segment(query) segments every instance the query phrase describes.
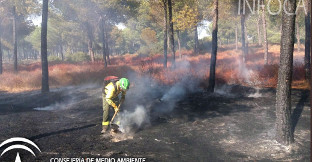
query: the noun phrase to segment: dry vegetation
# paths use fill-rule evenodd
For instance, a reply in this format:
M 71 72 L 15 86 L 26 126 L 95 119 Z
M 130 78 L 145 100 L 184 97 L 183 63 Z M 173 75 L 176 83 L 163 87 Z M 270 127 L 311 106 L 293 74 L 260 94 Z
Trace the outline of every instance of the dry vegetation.
M 176 67 L 174 70 L 171 68 L 163 69 L 163 55 L 155 55 L 150 57 L 146 57 L 137 55 L 129 55 L 112 57 L 111 62 L 112 66 L 105 68 L 102 62 L 92 63 L 82 63 L 78 64 L 66 63 L 50 63 L 49 69 L 50 81 L 50 87 L 56 87 L 71 85 L 76 85 L 86 83 L 100 83 L 105 76 L 110 75 L 123 76 L 130 71 L 135 71 L 141 75 L 147 75 L 164 84 L 173 84 L 177 81 L 187 77 L 198 78 L 201 82 L 201 87 L 206 87 L 208 83 L 210 58 L 210 53 L 195 56 L 189 51 L 182 51 L 182 59 L 177 54 Z M 270 47 L 269 65 L 264 65 L 263 56 L 263 52 L 261 48 L 253 47 L 249 49 L 249 54 L 247 58 L 247 62 L 245 66 L 240 62 L 240 50 L 225 50 L 233 47 L 220 47 L 217 58 L 217 84 L 240 84 L 249 86 L 266 87 L 275 87 L 277 82 L 277 77 L 279 57 L 279 46 L 275 45 Z M 0 91 L 15 92 L 26 91 L 40 89 L 41 83 L 41 66 L 39 62 L 20 65 L 18 74 L 14 74 L 10 68 L 13 65 L 5 64 L 5 70 L 4 74 L 0 75 Z M 295 52 L 294 59 L 293 88 L 297 88 L 304 89 L 308 88 L 308 84 L 304 80 L 304 67 L 303 62 L 304 54 L 304 50 L 299 53 Z M 171 57 L 169 54 L 168 67 L 171 67 Z

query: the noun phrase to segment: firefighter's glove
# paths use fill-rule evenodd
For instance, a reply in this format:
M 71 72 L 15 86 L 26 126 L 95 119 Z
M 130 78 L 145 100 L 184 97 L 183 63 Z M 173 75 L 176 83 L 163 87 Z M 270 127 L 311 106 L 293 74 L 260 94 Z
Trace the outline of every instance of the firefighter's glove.
M 116 105 L 114 108 L 115 112 L 119 112 L 119 106 L 117 107 Z

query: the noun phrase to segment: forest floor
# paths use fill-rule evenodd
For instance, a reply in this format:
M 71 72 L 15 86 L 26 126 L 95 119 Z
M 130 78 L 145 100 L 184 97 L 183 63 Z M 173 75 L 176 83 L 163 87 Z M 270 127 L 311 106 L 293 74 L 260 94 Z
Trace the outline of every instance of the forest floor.
M 310 107 L 308 85 L 304 80 L 303 52 L 294 54 L 294 71 L 292 87 L 292 118 L 295 141 L 291 146 L 284 146 L 274 141 L 275 129 L 275 89 L 277 82 L 277 76 L 279 57 L 279 46 L 271 46 L 270 51 L 270 65 L 263 65 L 263 53 L 260 47 L 251 48 L 246 64 L 241 64 L 239 57 L 240 51 L 221 49 L 218 55 L 216 74 L 216 81 L 218 85 L 214 94 L 208 93 L 203 90 L 207 87 L 209 71 L 210 54 L 194 55 L 189 52 L 185 51 L 182 58 L 177 60 L 175 69 L 162 67 L 162 55 L 147 57 L 132 55 L 112 57 L 111 66 L 105 69 L 102 62 L 90 63 L 60 63 L 50 64 L 49 69 L 51 93 L 43 94 L 39 91 L 41 84 L 41 75 L 40 62 L 19 65 L 20 70 L 18 74 L 12 73 L 12 64 L 4 65 L 5 73 L 0 76 L 0 142 L 13 137 L 25 137 L 35 142 L 42 152 L 35 151 L 36 157 L 25 151 L 19 149 L 22 161 L 48 161 L 52 158 L 63 158 L 51 162 L 66 162 L 65 158 L 138 157 L 147 158 L 148 161 L 252 161 L 256 160 L 271 161 L 310 161 Z M 129 78 L 131 86 L 126 96 L 126 102 L 121 108 L 120 117 L 122 134 L 101 134 L 102 111 L 101 84 L 104 76 L 112 75 Z M 17 151 L 11 151 L 0 156 L 0 161 L 14 161 Z M 114 116 L 112 110 L 109 116 Z M 4 151 L 6 144 L 0 151 Z
M 91 84 L 82 86 L 74 86 L 52 89 L 50 93 L 43 95 L 38 91 L 33 91 L 16 93 L 0 92 L 0 142 L 12 137 L 25 137 L 35 142 L 41 148 L 41 153 L 35 151 L 38 157 L 34 157 L 29 153 L 20 150 L 22 161 L 48 161 L 52 158 L 95 157 L 143 157 L 150 161 L 251 161 L 255 160 L 276 161 L 310 161 L 310 119 L 309 92 L 305 90 L 292 90 L 292 118 L 295 138 L 295 142 L 290 146 L 282 146 L 274 140 L 275 106 L 275 90 L 271 88 L 253 88 L 234 85 L 225 85 L 217 87 L 216 93 L 212 94 L 202 91 L 188 92 L 181 96 L 165 100 L 166 87 L 158 91 L 151 86 L 144 92 L 137 94 L 134 89 L 147 88 L 137 85 L 128 91 L 123 113 L 129 124 L 123 127 L 125 133 L 114 135 L 101 135 L 102 110 L 101 85 Z M 16 154 L 13 150 L 0 157 L 0 161 L 14 161 Z M 150 91 L 157 92 L 152 95 Z

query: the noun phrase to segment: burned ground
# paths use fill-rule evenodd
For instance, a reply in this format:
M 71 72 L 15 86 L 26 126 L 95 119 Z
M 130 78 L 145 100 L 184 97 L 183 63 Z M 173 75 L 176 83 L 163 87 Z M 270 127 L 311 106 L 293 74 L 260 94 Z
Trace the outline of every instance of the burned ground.
M 125 134 L 112 137 L 100 135 L 102 114 L 101 89 L 99 85 L 88 85 L 83 86 L 54 89 L 47 95 L 42 95 L 37 91 L 12 94 L 1 92 L 0 115 L 0 142 L 12 137 L 24 137 L 32 140 L 38 145 L 42 152 L 37 154 L 36 161 L 48 161 L 53 157 L 145 157 L 150 161 L 216 161 L 287 160 L 310 161 L 310 115 L 308 91 L 292 90 L 292 105 L 293 111 L 292 120 L 294 124 L 295 143 L 290 146 L 284 146 L 277 143 L 274 139 L 275 107 L 275 89 L 256 89 L 234 85 L 225 85 L 217 88 L 216 94 L 210 94 L 203 91 L 189 92 L 179 98 L 171 98 L 177 101 L 173 104 L 161 98 L 163 90 L 151 95 L 141 95 L 138 101 L 128 101 L 127 111 L 133 112 L 137 103 L 146 110 L 147 117 L 137 126 L 130 125 L 132 129 Z M 0 158 L 13 161 L 16 154 L 6 153 Z M 21 158 L 30 161 L 35 160 L 26 153 L 21 151 Z M 173 106 L 172 111 L 165 111 L 166 106 Z M 127 97 L 135 95 L 130 92 Z

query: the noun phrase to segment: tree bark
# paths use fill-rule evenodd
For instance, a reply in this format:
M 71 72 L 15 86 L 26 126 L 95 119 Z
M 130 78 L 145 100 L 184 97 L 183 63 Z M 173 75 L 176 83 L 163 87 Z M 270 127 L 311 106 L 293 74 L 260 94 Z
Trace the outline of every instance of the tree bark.
M 246 19 L 246 15 L 245 17 L 244 27 L 245 29 L 244 28 L 245 34 L 245 60 L 246 58 L 246 57 L 248 54 L 249 43 L 248 38 L 247 30 Z
M 100 27 L 101 31 L 102 45 L 102 51 L 104 63 L 105 67 L 107 67 L 106 47 L 106 43 L 105 40 L 106 42 L 105 33 L 105 22 L 103 16 L 100 16 Z
M 194 29 L 194 43 L 195 41 L 194 48 L 194 54 L 198 55 L 199 51 L 199 44 L 198 37 L 198 33 L 197 24 Z
M 172 0 L 168 0 L 169 16 L 169 30 L 170 40 L 171 50 L 173 58 L 172 66 L 175 67 L 175 54 L 174 39 L 174 33 L 172 17 L 173 13 L 172 15 Z
M 164 62 L 163 64 L 164 68 L 167 68 L 167 58 L 168 46 L 167 42 L 168 44 L 168 38 L 167 40 L 168 36 L 168 25 L 167 10 L 167 0 L 163 0 L 164 14 L 164 30 L 163 28 L 164 36 L 164 45 L 163 43 L 164 49 Z
M 311 1 L 309 0 L 305 0 L 305 6 L 308 6 L 307 14 L 305 16 L 305 57 L 304 61 L 305 65 L 305 77 L 308 82 L 311 80 L 311 73 L 310 68 L 311 64 L 310 60 L 311 54 L 310 55 L 311 38 L 311 5 Z
M 300 38 L 301 40 L 300 35 L 300 26 L 298 21 L 296 22 L 297 36 L 297 49 L 299 53 L 300 51 L 300 44 L 301 46 Z
M 63 43 L 60 44 L 60 49 L 61 57 L 62 61 L 64 61 L 64 57 L 63 48 Z
M 13 56 L 14 64 L 14 72 L 18 72 L 18 67 L 17 63 L 18 65 L 17 60 L 18 62 L 17 57 L 17 42 L 16 27 L 16 8 L 17 7 L 13 6 L 13 40 L 14 52 Z
M 180 59 L 182 59 L 181 50 L 180 36 L 180 32 L 178 29 L 177 32 L 178 43 L 179 55 Z
M 170 44 L 170 40 L 169 27 L 168 28 L 167 34 L 168 32 L 167 37 L 167 46 L 169 49 L 168 48 L 168 53 L 172 52 L 171 51 L 170 46 L 171 48 Z M 168 23 L 168 25 L 169 25 L 169 24 Z
M 2 57 L 3 59 L 2 47 L 1 36 L 2 38 L 1 34 L 2 32 L 1 28 L 1 24 L 2 20 L 0 18 L 0 74 L 4 73 L 3 72 L 3 62 Z
M 88 38 L 88 52 L 92 63 L 93 61 L 94 63 L 94 57 L 93 46 L 93 42 L 94 40 L 92 27 L 88 21 L 84 22 L 86 23 L 86 27 Z
M 105 44 L 105 49 L 107 60 L 107 64 L 110 65 L 110 61 L 109 54 L 110 53 L 109 46 L 109 40 L 108 42 L 109 38 L 108 31 L 105 30 L 105 41 L 106 39 Z
M 11 57 L 10 50 L 7 50 L 9 62 L 11 61 Z
M 310 81 L 310 105 L 312 101 L 312 77 L 311 79 L 312 75 L 312 53 L 311 55 L 312 47 L 310 43 L 310 46 L 307 47 L 308 48 L 310 47 L 310 52 L 309 50 L 310 58 L 310 77 L 309 75 Z M 311 34 L 312 26 L 311 24 L 312 20 L 311 12 L 312 8 L 312 4 L 310 0 L 309 1 L 310 5 L 309 3 L 310 20 L 310 32 Z M 310 123 L 312 123 L 312 117 L 310 120 Z M 310 42 L 311 44 L 311 40 L 310 38 Z M 311 124 L 311 128 L 312 130 L 312 126 Z M 310 36 L 309 34 L 308 38 Z
M 22 47 L 23 59 L 26 60 L 27 58 L 27 54 L 25 49 L 25 45 L 22 45 Z
M 262 18 L 263 30 L 264 46 L 264 61 L 267 66 L 268 62 L 268 53 L 269 55 L 268 50 L 268 46 L 267 31 L 266 22 L 265 11 L 263 7 L 262 10 Z M 264 0 L 262 0 L 262 5 L 264 5 Z
M 88 44 L 88 51 L 90 52 L 88 52 L 90 56 L 91 60 L 91 62 L 94 62 L 94 56 L 93 49 L 92 45 L 93 47 L 92 41 L 93 40 L 89 39 Z
M 241 28 L 242 42 L 241 40 L 242 46 L 242 63 L 245 63 L 246 55 L 246 46 L 245 42 L 246 44 L 245 37 L 245 14 L 243 14 L 243 10 L 242 8 L 244 7 L 241 7 Z
M 41 88 L 42 93 L 46 93 L 49 92 L 49 74 L 48 67 L 47 50 L 47 31 L 48 13 L 48 6 L 49 0 L 43 0 L 42 15 L 41 35 L 41 53 L 42 71 L 42 90 Z
M 34 59 L 37 60 L 38 59 L 38 55 L 37 51 L 34 51 Z
M 216 61 L 217 57 L 218 41 L 218 0 L 214 0 L 214 14 L 213 23 L 212 40 L 212 47 L 211 58 L 210 71 L 209 84 L 208 91 L 210 92 L 214 92 L 215 82 L 215 77 Z
M 260 25 L 261 27 L 260 23 L 261 25 L 261 16 L 259 13 L 257 21 L 257 26 L 258 40 L 258 45 L 261 46 L 262 44 L 261 34 L 261 30 Z
M 236 24 L 235 34 L 235 38 L 236 50 L 238 50 L 238 25 Z
M 276 139 L 280 144 L 288 145 L 294 142 L 294 137 L 293 132 L 291 128 L 291 89 L 292 76 L 293 58 L 294 47 L 295 29 L 295 15 L 288 15 L 283 11 L 282 20 L 282 29 L 280 57 L 280 62 L 278 74 L 278 80 L 276 96 Z M 290 9 L 289 13 L 295 13 L 296 7 L 296 0 L 286 2 L 287 7 Z

